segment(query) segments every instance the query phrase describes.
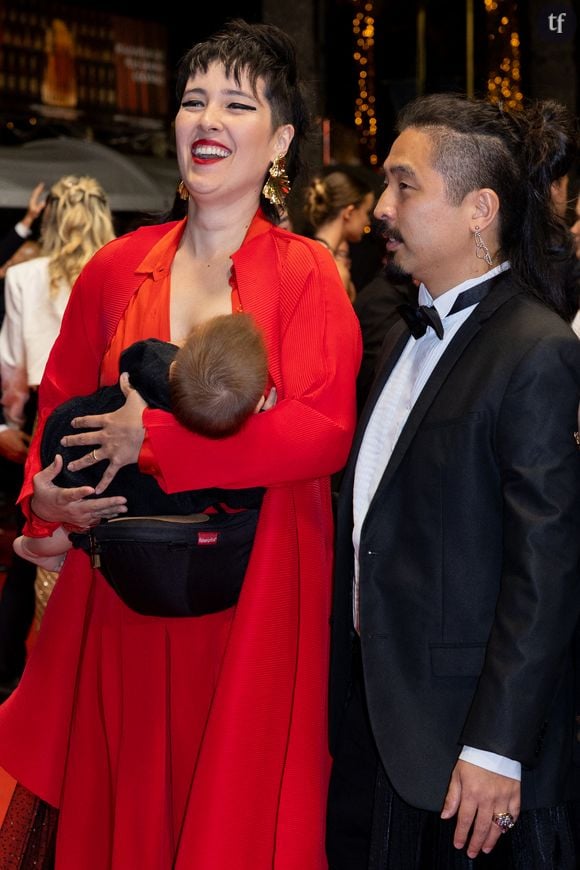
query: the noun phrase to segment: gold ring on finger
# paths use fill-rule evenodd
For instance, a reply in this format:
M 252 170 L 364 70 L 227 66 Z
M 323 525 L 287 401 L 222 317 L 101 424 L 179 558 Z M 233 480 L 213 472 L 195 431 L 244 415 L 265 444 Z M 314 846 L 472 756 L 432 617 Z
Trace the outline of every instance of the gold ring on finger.
M 512 814 L 508 812 L 504 812 L 502 813 L 494 813 L 492 816 L 492 822 L 500 828 L 502 834 L 504 834 L 515 826 L 515 820 Z

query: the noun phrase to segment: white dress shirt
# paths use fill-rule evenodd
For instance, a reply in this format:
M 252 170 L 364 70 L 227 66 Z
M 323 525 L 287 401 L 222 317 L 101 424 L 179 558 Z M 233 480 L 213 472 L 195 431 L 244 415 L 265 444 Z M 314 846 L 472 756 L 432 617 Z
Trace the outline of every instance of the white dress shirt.
M 384 387 L 373 410 L 365 431 L 356 464 L 353 489 L 353 536 L 354 556 L 353 615 L 355 627 L 359 631 L 359 550 L 361 529 L 369 507 L 392 454 L 400 434 L 418 398 L 451 340 L 477 306 L 473 305 L 453 314 L 449 314 L 457 298 L 462 292 L 499 274 L 509 268 L 509 262 L 504 262 L 484 275 L 464 282 L 433 300 L 425 286 L 419 287 L 419 305 L 434 305 L 444 325 L 444 337 L 440 341 L 431 326 L 427 327 L 425 335 L 418 339 L 411 336 Z M 520 780 L 522 767 L 519 762 L 482 750 L 464 746 L 460 758 L 481 767 Z

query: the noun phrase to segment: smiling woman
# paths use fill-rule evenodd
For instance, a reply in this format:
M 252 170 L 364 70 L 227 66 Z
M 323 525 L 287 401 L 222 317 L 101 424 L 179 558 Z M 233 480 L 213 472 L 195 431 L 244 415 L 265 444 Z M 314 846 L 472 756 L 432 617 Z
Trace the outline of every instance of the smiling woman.
M 57 404 L 117 380 L 120 354 L 130 343 L 150 336 L 179 343 L 195 325 L 215 315 L 249 312 L 265 338 L 270 386 L 277 390 L 277 406 L 252 416 L 237 434 L 217 440 L 188 432 L 169 412 L 148 408 L 134 389 L 118 412 L 76 419 L 78 434 L 66 437 L 67 446 L 84 446 L 84 456 L 68 466 L 71 472 L 105 459 L 109 463 L 97 487 L 58 488 L 53 483 L 61 463 L 40 469 L 41 422 L 33 441 L 22 498 L 29 535 L 45 537 L 64 524 L 85 528 L 126 510 L 124 496 L 108 496 L 106 489 L 120 467 L 136 463 L 169 493 L 210 488 L 267 488 L 238 605 L 206 616 L 175 618 L 139 615 L 125 606 L 82 550 L 69 551 L 27 670 L 11 704 L 0 711 L 0 763 L 20 781 L 13 809 L 30 807 L 46 820 L 46 803 L 57 809 L 56 867 L 90 870 L 186 870 L 324 868 L 324 811 L 329 769 L 326 734 L 326 700 L 332 534 L 329 476 L 344 466 L 355 423 L 355 380 L 360 358 L 359 328 L 330 254 L 321 244 L 278 228 L 279 204 L 297 169 L 308 116 L 297 77 L 294 45 L 279 28 L 236 21 L 186 54 L 178 75 L 177 151 L 187 218 L 138 230 L 108 245 L 86 266 L 76 284 L 39 392 L 42 422 Z M 3 841 L 9 867 L 29 867 L 32 844 L 17 844 L 10 814 Z M 38 708 L 45 712 L 42 746 L 29 727 Z

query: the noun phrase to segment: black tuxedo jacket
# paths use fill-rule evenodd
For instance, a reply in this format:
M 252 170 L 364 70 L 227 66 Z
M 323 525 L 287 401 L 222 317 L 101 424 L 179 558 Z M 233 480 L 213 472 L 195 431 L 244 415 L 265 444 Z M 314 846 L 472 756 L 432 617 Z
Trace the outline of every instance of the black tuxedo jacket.
M 463 744 L 518 760 L 523 764 L 522 797 L 524 807 L 549 805 L 565 797 L 573 743 L 573 684 L 571 639 L 580 611 L 580 454 L 573 439 L 580 396 L 580 343 L 566 323 L 527 292 L 516 289 L 508 271 L 496 283 L 451 341 L 412 410 L 367 513 L 360 539 L 360 611 L 362 656 L 370 720 L 382 761 L 397 792 L 413 806 L 438 811 L 442 805 L 452 769 Z M 331 750 L 337 740 L 351 680 L 353 542 L 352 500 L 354 471 L 363 434 L 374 405 L 407 340 L 407 328 L 400 322 L 389 332 L 376 379 L 363 412 L 343 480 L 338 506 L 331 679 Z

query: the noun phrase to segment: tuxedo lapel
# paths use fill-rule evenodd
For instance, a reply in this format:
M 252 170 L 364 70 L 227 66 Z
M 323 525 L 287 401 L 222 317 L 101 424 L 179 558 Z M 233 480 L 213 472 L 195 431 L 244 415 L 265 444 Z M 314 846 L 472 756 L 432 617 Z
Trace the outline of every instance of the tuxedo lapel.
M 437 397 L 449 374 L 469 344 L 481 329 L 482 324 L 492 316 L 498 308 L 521 291 L 512 284 L 508 272 L 499 276 L 493 289 L 461 327 L 441 357 L 415 404 L 403 428 L 369 507 L 369 514 L 389 483 L 411 444 L 421 423 L 429 409 Z M 376 378 L 382 382 L 378 393 L 374 398 L 375 404 L 393 368 L 391 360 L 387 360 L 385 366 L 387 374 L 384 378 Z
M 369 508 L 370 512 L 376 499 L 380 497 L 381 491 L 387 486 L 414 438 L 418 428 L 428 410 L 437 396 L 449 373 L 469 343 L 480 328 L 480 322 L 470 317 L 466 323 L 459 331 L 450 344 L 432 373 L 414 406 L 401 432 Z

